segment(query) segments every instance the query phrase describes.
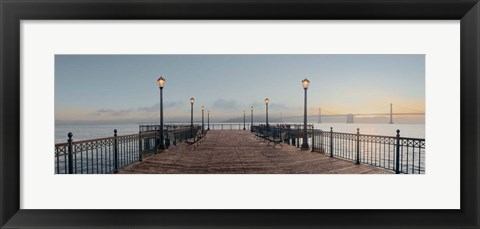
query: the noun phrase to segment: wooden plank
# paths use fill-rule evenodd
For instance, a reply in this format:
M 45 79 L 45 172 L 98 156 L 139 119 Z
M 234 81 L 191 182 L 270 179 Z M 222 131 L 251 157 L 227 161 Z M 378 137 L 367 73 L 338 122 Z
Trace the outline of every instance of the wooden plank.
M 254 134 L 247 130 L 211 130 L 208 134 L 208 138 L 198 146 L 196 150 L 189 149 L 185 147 L 185 143 L 179 144 L 163 152 L 145 159 L 144 161 L 135 163 L 120 170 L 120 173 L 128 173 L 139 174 L 143 173 L 170 174 L 243 174 L 247 173 L 256 174 L 373 174 L 394 173 L 390 171 L 365 165 L 357 165 L 353 162 L 331 157 L 328 155 L 321 153 L 306 151 L 302 151 L 298 148 L 282 143 L 282 148 L 273 146 L 272 144 L 255 139 Z

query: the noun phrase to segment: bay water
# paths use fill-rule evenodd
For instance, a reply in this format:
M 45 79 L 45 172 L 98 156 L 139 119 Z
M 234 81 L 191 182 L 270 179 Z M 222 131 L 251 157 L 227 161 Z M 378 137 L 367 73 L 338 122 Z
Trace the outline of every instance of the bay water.
M 400 130 L 400 135 L 403 137 L 420 138 L 425 138 L 425 124 L 381 124 L 359 123 L 314 123 L 314 128 L 323 130 L 324 131 L 330 131 L 330 127 L 332 127 L 334 132 L 352 133 L 356 133 L 358 127 L 361 134 L 366 134 L 388 136 L 396 136 L 396 129 Z M 113 137 L 114 133 L 114 129 L 117 129 L 117 134 L 120 135 L 136 134 L 139 130 L 139 124 L 61 124 L 57 124 L 55 127 L 55 143 L 63 143 L 68 141 L 67 133 L 72 132 L 74 141 L 86 140 L 91 139 L 107 137 Z M 231 123 L 222 123 L 226 126 Z M 209 124 L 211 125 L 219 125 L 221 124 Z M 236 122 L 234 126 L 239 125 Z M 272 123 L 273 126 L 276 123 Z

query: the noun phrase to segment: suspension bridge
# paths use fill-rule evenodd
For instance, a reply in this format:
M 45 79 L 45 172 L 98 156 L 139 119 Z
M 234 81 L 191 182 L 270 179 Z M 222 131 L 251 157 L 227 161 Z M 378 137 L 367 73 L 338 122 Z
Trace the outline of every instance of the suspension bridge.
M 402 107 L 391 103 L 390 105 L 389 103 L 390 110 L 386 112 L 368 113 L 333 113 L 321 108 L 318 109 L 318 116 L 317 114 L 318 119 L 317 123 L 322 123 L 322 118 L 327 117 L 345 117 L 346 119 L 346 123 L 354 123 L 355 121 L 355 117 L 368 116 L 372 117 L 373 116 L 388 116 L 390 117 L 389 124 L 393 124 L 394 122 L 394 116 L 415 116 L 419 115 L 420 116 L 425 115 L 425 113 L 426 112 L 413 109 Z M 394 112 L 394 108 L 402 110 L 407 112 Z

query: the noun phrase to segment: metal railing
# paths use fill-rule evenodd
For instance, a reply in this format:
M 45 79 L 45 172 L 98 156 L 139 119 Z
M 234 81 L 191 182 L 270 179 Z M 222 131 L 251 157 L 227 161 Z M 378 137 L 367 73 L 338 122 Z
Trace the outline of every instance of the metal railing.
M 243 130 L 244 126 L 243 123 L 212 123 L 214 124 L 210 124 L 210 130 Z M 249 123 L 247 124 L 246 122 L 245 126 L 245 130 L 250 130 L 250 128 L 251 124 Z M 207 125 L 206 128 L 208 129 Z
M 314 130 L 312 141 L 312 152 L 317 152 L 324 153 L 332 157 L 336 157 L 352 161 L 358 164 L 367 164 L 395 171 L 396 173 L 425 174 L 425 139 L 401 137 L 398 129 L 396 136 L 385 136 L 360 134 L 359 128 L 356 134 L 335 132 L 334 133 L 332 127 L 330 131 Z
M 171 145 L 176 145 L 177 143 L 190 138 L 196 138 L 201 131 L 201 125 L 193 125 L 193 132 L 191 125 L 183 124 L 168 124 L 164 126 L 164 144 L 167 148 Z M 160 128 L 160 124 L 139 124 L 139 133 L 152 133 L 156 132 L 159 133 Z
M 303 125 L 299 124 L 279 124 L 266 126 L 264 123 L 260 125 L 254 126 L 253 125 L 252 130 L 257 136 L 261 136 L 265 138 L 271 137 L 276 138 L 280 138 L 283 142 L 300 147 L 300 140 L 303 136 L 304 131 L 303 129 Z M 311 137 L 311 135 L 313 128 L 313 124 L 307 124 L 307 137 Z
M 138 161 L 142 161 L 142 159 L 156 153 L 159 148 L 160 138 L 159 132 L 154 130 L 150 130 L 146 127 L 139 127 L 142 131 L 137 134 L 118 136 L 116 130 L 114 130 L 114 135 L 110 137 L 78 141 L 74 141 L 72 132 L 68 134 L 68 139 L 66 143 L 55 144 L 55 174 L 95 174 L 116 173 L 121 168 Z M 164 146 L 168 148 L 172 144 L 174 145 L 187 139 L 191 138 L 191 128 L 183 126 L 168 126 L 164 129 L 165 133 Z M 200 131 L 199 126 L 194 126 L 194 139 Z
M 140 124 L 139 127 L 139 132 L 146 132 L 153 131 L 157 131 L 160 129 L 160 125 L 158 124 Z M 191 128 L 190 124 L 186 124 L 182 123 L 180 124 L 164 124 L 164 131 L 170 130 L 173 129 L 180 129 Z M 194 129 L 198 128 L 199 125 L 195 124 L 194 125 Z
M 116 173 L 118 169 L 137 161 L 141 161 L 145 157 L 156 152 L 158 147 L 156 133 L 142 134 L 137 134 L 118 136 L 115 129 L 113 137 L 101 138 L 89 140 L 73 141 L 73 135 L 69 132 L 67 143 L 55 144 L 55 173 L 58 174 L 66 173 L 71 174 L 93 174 Z
M 349 133 L 333 132 L 332 128 L 328 131 L 323 131 L 318 129 L 314 129 L 312 124 L 307 127 L 307 136 L 312 152 L 319 152 L 331 156 L 351 161 L 357 164 L 366 164 L 394 171 L 397 173 L 425 174 L 425 139 L 401 137 L 398 129 L 395 136 L 385 136 L 360 134 L 359 128 L 356 134 Z M 252 127 L 252 131 L 258 136 L 265 138 L 271 137 L 276 138 L 280 138 L 283 142 L 299 147 L 303 140 L 303 126 L 294 125 L 272 126 L 259 125 Z
M 216 123 L 204 124 L 204 130 L 243 130 L 244 126 L 246 130 L 251 130 L 255 126 L 265 126 L 263 124 L 254 123 L 252 128 L 251 123 L 247 123 L 243 124 L 243 123 Z M 141 124 L 139 128 L 139 132 L 153 131 L 157 131 L 161 128 L 159 124 Z M 270 127 L 283 128 L 288 128 L 298 130 L 303 130 L 303 124 L 271 124 Z M 164 125 L 164 130 L 178 128 L 182 127 L 186 128 L 190 128 L 190 124 L 182 123 L 170 123 Z M 194 123 L 195 128 L 201 128 L 201 123 Z M 314 128 L 312 124 L 308 124 L 308 129 Z
M 245 124 L 241 123 L 210 123 L 209 126 L 206 122 L 203 129 L 206 130 L 243 130 Z M 160 127 L 159 124 L 142 124 L 141 123 L 139 132 L 152 131 L 158 131 Z M 180 123 L 176 123 L 174 124 L 168 124 L 164 125 L 164 129 L 166 130 L 168 129 L 172 129 L 181 127 L 190 128 L 190 124 Z M 246 123 L 245 126 L 245 130 L 250 130 L 251 123 Z M 196 123 L 193 125 L 197 128 L 201 128 L 201 124 Z

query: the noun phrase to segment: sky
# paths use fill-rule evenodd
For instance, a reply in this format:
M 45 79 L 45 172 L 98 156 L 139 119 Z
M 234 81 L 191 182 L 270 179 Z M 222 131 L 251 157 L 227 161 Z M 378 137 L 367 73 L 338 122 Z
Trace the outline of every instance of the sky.
M 308 91 L 308 115 L 318 115 L 318 109 L 322 108 L 322 114 L 356 114 L 389 113 L 390 103 L 394 103 L 394 112 L 425 112 L 425 55 L 338 55 L 55 55 L 55 118 L 57 123 L 103 123 L 116 122 L 133 123 L 158 122 L 160 93 L 156 80 L 162 75 L 166 80 L 163 94 L 165 122 L 190 122 L 190 98 L 195 97 L 194 111 L 195 121 L 201 118 L 201 105 L 206 107 L 205 113 L 210 110 L 211 122 L 231 121 L 239 118 L 243 119 L 243 111 L 250 112 L 250 106 L 254 107 L 255 120 L 265 121 L 265 108 L 264 99 L 269 97 L 269 120 L 281 117 L 285 120 L 303 115 L 304 90 L 301 82 L 305 77 L 311 81 Z M 404 117 L 413 122 L 424 122 L 424 116 Z

